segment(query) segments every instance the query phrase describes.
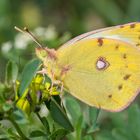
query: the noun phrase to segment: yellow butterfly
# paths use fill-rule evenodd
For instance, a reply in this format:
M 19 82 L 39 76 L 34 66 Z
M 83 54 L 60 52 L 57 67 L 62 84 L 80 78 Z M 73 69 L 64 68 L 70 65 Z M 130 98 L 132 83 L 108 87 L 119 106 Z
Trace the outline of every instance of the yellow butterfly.
M 134 99 L 140 91 L 140 48 L 139 50 L 140 42 L 140 23 L 131 23 L 103 29 L 90 32 L 86 33 L 75 38 L 71 40 L 62 46 L 57 50 L 46 48 L 41 47 L 36 49 L 36 53 L 38 57 L 42 60 L 47 74 L 51 79 L 53 83 L 57 83 L 61 82 L 65 89 L 75 97 L 88 104 L 89 105 L 94 106 L 98 108 L 103 109 L 114 112 L 120 111 L 126 108 Z

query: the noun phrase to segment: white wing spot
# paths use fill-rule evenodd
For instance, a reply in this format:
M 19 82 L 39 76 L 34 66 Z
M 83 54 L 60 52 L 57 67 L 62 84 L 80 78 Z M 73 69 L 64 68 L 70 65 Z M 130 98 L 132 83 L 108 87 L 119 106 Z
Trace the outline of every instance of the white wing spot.
M 97 63 L 97 67 L 98 69 L 102 69 L 105 68 L 106 64 L 104 61 L 98 60 Z
M 99 70 L 103 70 L 106 69 L 109 65 L 109 63 L 104 59 L 106 58 L 101 57 L 97 60 L 96 64 L 96 68 Z

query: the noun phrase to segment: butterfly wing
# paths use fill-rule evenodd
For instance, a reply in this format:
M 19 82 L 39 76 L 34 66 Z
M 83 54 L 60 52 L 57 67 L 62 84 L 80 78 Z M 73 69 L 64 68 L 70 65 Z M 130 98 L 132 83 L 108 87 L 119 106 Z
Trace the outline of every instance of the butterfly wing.
M 140 52 L 137 48 L 133 47 L 129 44 L 117 40 L 109 39 L 85 39 L 87 40 L 82 40 L 75 43 L 67 47 L 61 47 L 57 52 L 58 59 L 57 61 L 57 65 L 62 72 L 62 67 L 69 66 L 69 70 L 65 73 L 63 77 L 57 73 L 58 75 L 58 79 L 63 81 L 65 87 L 71 94 L 89 105 L 104 109 L 110 111 L 119 111 L 127 107 L 131 103 L 138 93 L 140 88 Z
M 117 39 L 123 41 L 124 41 L 133 45 L 140 46 L 140 22 L 132 22 L 134 23 L 130 23 L 122 25 L 115 26 L 107 28 L 105 28 L 89 32 L 81 35 L 69 41 L 65 44 L 62 46 L 64 47 L 74 44 L 74 43 L 79 41 L 82 40 L 96 38 L 104 38 Z

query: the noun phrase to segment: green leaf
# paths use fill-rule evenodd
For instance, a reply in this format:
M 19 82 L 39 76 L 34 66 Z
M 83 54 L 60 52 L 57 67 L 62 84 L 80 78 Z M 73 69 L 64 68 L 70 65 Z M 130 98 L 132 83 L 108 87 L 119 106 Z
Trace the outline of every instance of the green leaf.
M 50 106 L 51 100 L 47 100 L 46 99 L 45 104 L 48 110 L 50 110 Z
M 99 130 L 99 126 L 97 122 L 98 117 L 99 115 L 100 109 L 97 109 L 93 107 L 89 107 L 89 114 L 90 126 L 87 131 L 87 133 L 92 133 Z
M 38 137 L 45 136 L 45 132 L 44 134 L 43 132 L 39 130 L 35 130 L 30 133 L 30 137 L 35 138 L 33 137 Z
M 54 97 L 53 95 L 53 99 L 59 104 L 57 105 L 61 105 L 61 99 L 59 95 L 55 95 Z M 47 100 L 46 99 L 45 104 L 48 110 L 50 110 L 50 106 L 51 100 Z
M 128 128 L 129 126 L 129 130 L 133 135 L 134 139 L 138 139 L 139 140 L 140 138 L 140 109 L 138 105 L 136 104 L 135 104 L 131 106 L 128 111 L 128 122 L 130 122 Z
M 15 111 L 11 113 L 11 116 L 15 119 L 17 123 L 21 125 L 22 124 L 27 124 L 28 122 L 27 118 L 25 117 L 25 113 L 20 110 L 15 110 Z
M 88 135 L 84 137 L 83 140 L 95 140 L 93 137 L 93 136 Z
M 115 139 L 116 140 L 130 140 L 134 139 L 137 140 L 135 138 L 130 136 L 131 132 L 128 131 L 126 127 L 126 129 L 120 128 L 114 128 L 112 131 L 112 135 Z
M 111 131 L 105 130 L 104 129 L 101 133 L 101 130 L 98 134 L 97 136 L 96 134 L 95 140 L 117 140 L 112 136 Z M 120 139 L 118 140 L 122 140 L 124 139 Z M 94 140 L 94 139 L 93 138 L 93 140 Z
M 63 138 L 63 137 L 69 132 L 64 129 L 58 129 L 51 134 L 53 135 L 50 135 L 49 139 L 55 140 L 59 140 Z
M 76 130 L 76 140 L 81 140 L 82 134 L 82 130 L 83 126 L 82 128 L 83 120 L 83 116 L 80 116 L 78 120 L 77 119 Z
M 19 96 L 21 97 L 24 92 L 31 82 L 33 78 L 36 73 L 36 72 L 38 69 L 41 62 L 40 60 L 36 59 L 33 60 L 26 64 L 23 70 L 21 78 L 21 83 L 19 89 Z
M 6 88 L 5 84 L 1 83 L 0 84 L 0 94 L 1 92 L 0 97 L 0 104 L 5 103 L 5 95 L 4 97 Z
M 124 119 L 126 115 L 127 111 L 127 110 L 124 111 L 116 113 L 112 113 L 108 114 L 110 115 L 110 119 L 113 121 L 111 121 L 113 126 L 116 126 L 114 127 L 119 128 L 126 129 L 126 123 L 124 123 Z
M 8 138 L 7 134 L 0 134 L 0 140 L 8 140 Z
M 99 115 L 100 109 L 97 109 L 93 107 L 89 107 L 89 118 L 91 123 L 96 124 L 97 122 L 98 117 Z
M 50 105 L 50 111 L 51 115 L 55 122 L 56 122 L 60 125 L 66 129 L 70 131 L 73 131 L 73 127 L 70 122 L 66 114 L 54 99 L 52 98 Z
M 15 139 L 13 140 L 17 140 L 20 139 L 19 135 L 15 132 L 14 132 L 13 128 L 8 128 L 7 132 L 10 138 Z
M 97 124 L 95 125 L 93 125 L 88 128 L 87 133 L 88 134 L 90 134 L 95 133 L 95 132 L 100 130 L 99 127 L 99 125 Z
M 5 103 L 3 106 L 3 110 L 6 112 L 10 110 L 12 107 L 12 105 L 8 103 Z
M 74 98 L 68 97 L 67 97 L 65 101 L 65 103 L 66 109 L 70 116 L 74 125 L 76 124 L 79 118 L 82 114 L 82 112 L 80 106 Z
M 18 68 L 16 63 L 11 61 L 10 60 L 7 64 L 6 69 L 6 74 L 5 79 L 6 83 L 9 83 L 14 82 L 14 84 L 16 80 L 18 75 Z
M 58 104 L 61 105 L 61 99 L 59 95 L 53 97 Z
M 50 135 L 50 131 L 49 124 L 46 118 L 44 117 L 42 117 L 42 121 L 48 135 L 49 133 Z

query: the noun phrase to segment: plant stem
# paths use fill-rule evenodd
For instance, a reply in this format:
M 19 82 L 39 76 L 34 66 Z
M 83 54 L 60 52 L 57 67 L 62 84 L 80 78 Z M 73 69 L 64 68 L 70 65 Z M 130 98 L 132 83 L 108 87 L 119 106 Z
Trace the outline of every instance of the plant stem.
M 48 127 L 44 124 L 44 121 L 43 119 L 37 111 L 36 114 L 39 119 L 45 128 L 48 134 L 50 134 L 51 132 L 50 133 L 49 126 Z M 47 123 L 47 122 L 46 123 Z M 49 125 L 49 124 L 48 124 Z
M 36 116 L 37 115 L 39 119 L 42 123 L 44 125 L 43 121 L 39 113 L 36 112 Z
M 12 123 L 18 133 L 22 139 L 23 140 L 29 140 L 23 133 L 20 128 L 19 126 L 14 119 L 10 116 L 8 116 L 7 119 L 8 120 Z

